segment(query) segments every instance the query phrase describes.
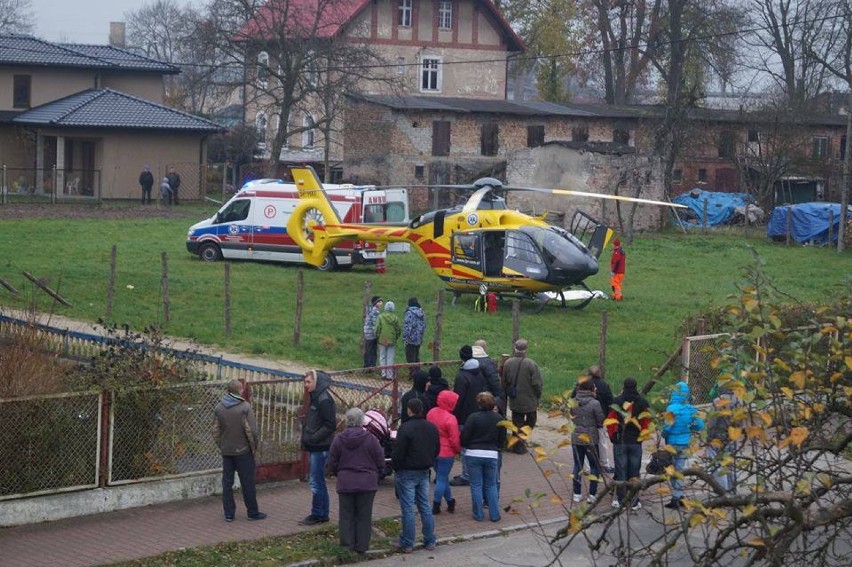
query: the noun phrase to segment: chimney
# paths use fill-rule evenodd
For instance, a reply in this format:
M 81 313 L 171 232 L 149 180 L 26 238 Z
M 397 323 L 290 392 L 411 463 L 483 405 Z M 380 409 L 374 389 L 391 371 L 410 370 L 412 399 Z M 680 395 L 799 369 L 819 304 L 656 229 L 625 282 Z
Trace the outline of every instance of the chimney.
M 126 47 L 126 42 L 125 33 L 126 31 L 124 22 L 110 22 L 109 35 L 109 45 L 115 47 L 123 48 Z

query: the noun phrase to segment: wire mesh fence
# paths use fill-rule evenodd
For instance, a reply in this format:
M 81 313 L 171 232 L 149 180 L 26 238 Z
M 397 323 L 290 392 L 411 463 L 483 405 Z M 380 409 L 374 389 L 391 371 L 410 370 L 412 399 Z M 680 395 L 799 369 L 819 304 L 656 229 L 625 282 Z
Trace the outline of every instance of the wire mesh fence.
M 690 388 L 693 403 L 702 404 L 712 401 L 712 392 L 721 372 L 713 365 L 713 360 L 719 356 L 723 346 L 730 341 L 731 335 L 727 333 L 685 337 L 682 360 L 684 376 Z
M 98 486 L 99 421 L 101 398 L 99 392 L 84 392 L 8 399 L 0 399 L 0 413 L 3 425 L 0 429 L 0 499 L 23 495 L 33 496 L 37 494 Z

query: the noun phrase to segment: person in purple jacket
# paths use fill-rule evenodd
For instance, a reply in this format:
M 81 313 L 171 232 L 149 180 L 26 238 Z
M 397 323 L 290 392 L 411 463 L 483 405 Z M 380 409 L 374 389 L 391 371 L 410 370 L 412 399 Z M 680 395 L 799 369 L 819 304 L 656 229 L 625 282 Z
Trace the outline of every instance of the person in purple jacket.
M 339 505 L 339 541 L 341 546 L 364 555 L 369 548 L 371 537 L 373 500 L 378 487 L 380 472 L 384 467 L 384 453 L 377 438 L 363 428 L 364 414 L 360 408 L 350 408 L 345 415 L 346 429 L 333 440 L 329 453 L 329 469 L 337 478 L 337 489 Z

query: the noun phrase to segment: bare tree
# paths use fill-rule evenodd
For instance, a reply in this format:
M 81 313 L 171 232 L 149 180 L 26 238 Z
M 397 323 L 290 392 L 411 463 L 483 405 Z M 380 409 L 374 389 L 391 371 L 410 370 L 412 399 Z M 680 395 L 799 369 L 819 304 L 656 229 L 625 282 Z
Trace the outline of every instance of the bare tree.
M 800 108 L 825 89 L 827 70 L 812 56 L 810 46 L 821 38 L 830 24 L 828 5 L 825 0 L 749 0 L 749 15 L 753 32 L 745 36 L 744 40 L 752 49 L 748 50 L 752 57 L 751 66 L 768 75 L 786 96 L 789 104 L 794 107 Z
M 847 105 L 846 109 L 847 121 L 845 155 L 841 156 L 843 159 L 841 187 L 841 220 L 838 235 L 838 253 L 845 249 L 845 236 L 846 226 L 845 217 L 849 201 L 849 189 L 852 182 L 852 149 L 849 144 L 852 140 L 852 7 L 847 0 L 823 0 L 825 5 L 826 21 L 821 34 L 814 43 L 805 46 L 807 54 L 826 71 L 847 87 Z
M 362 89 L 372 81 L 387 81 L 391 74 L 388 70 L 388 62 L 358 35 L 367 35 L 363 30 L 342 31 L 353 0 L 320 0 L 308 3 L 291 0 L 212 0 L 208 14 L 216 31 L 216 47 L 230 63 L 245 65 L 244 101 L 250 113 L 264 117 L 261 126 L 273 131 L 267 136 L 269 167 L 273 170 L 277 165 L 281 151 L 292 137 L 320 127 L 330 134 L 341 112 L 340 95 Z M 298 121 L 295 117 L 310 115 L 312 121 Z
M 711 351 L 718 386 L 735 394 L 741 404 L 719 404 L 705 413 L 709 420 L 722 420 L 723 427 L 702 440 L 695 436 L 689 451 L 692 464 L 677 472 L 671 465 L 661 473 L 619 482 L 606 480 L 595 504 L 571 506 L 567 523 L 551 541 L 557 558 L 574 542 L 586 542 L 593 560 L 606 555 L 624 565 L 666 565 L 676 554 L 682 562 L 698 566 L 733 565 L 806 565 L 821 567 L 848 565 L 852 532 L 852 476 L 847 458 L 852 440 L 852 338 L 849 334 L 852 292 L 847 286 L 840 296 L 816 307 L 784 305 L 789 300 L 763 275 L 759 258 L 730 304 L 719 310 L 720 330 L 725 331 Z M 619 484 L 628 490 L 628 502 L 637 492 L 643 492 L 644 507 L 641 518 L 631 514 L 627 506 L 611 509 L 606 498 Z M 669 511 L 662 506 L 669 493 L 668 482 L 677 476 L 689 485 L 683 507 Z M 735 473 L 735 487 L 726 491 L 720 476 Z M 663 411 L 654 417 L 658 428 L 673 419 Z M 637 529 L 639 523 L 656 525 L 655 529 Z M 703 453 L 707 446 L 716 449 L 712 458 Z M 570 409 L 571 400 L 565 399 L 562 408 Z
M 0 0 L 0 33 L 14 33 L 27 34 L 32 32 L 34 25 L 34 19 L 31 0 Z

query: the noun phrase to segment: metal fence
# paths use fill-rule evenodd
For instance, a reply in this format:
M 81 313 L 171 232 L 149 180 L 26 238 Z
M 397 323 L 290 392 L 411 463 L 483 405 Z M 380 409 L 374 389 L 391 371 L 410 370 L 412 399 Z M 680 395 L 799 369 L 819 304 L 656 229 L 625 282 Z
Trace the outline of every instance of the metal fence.
M 720 369 L 714 367 L 713 361 L 721 355 L 723 349 L 730 349 L 732 341 L 737 339 L 744 340 L 742 334 L 738 337 L 729 333 L 713 334 L 685 337 L 682 352 L 683 375 L 689 385 L 694 404 L 702 404 L 711 402 L 713 390 L 721 373 Z M 789 329 L 774 337 L 769 338 L 762 344 L 762 348 L 758 349 L 756 344 L 747 345 L 751 356 L 758 362 L 762 356 L 761 352 L 773 352 L 778 349 L 791 331 L 814 329 L 814 327 L 802 327 L 794 329 Z M 836 341 L 838 330 L 820 337 L 811 347 L 827 355 L 832 335 Z
M 3 165 L 0 169 L 0 205 L 12 200 L 19 202 L 62 202 L 100 200 L 102 192 L 101 177 L 101 170 L 44 168 L 16 168 Z
M 40 494 L 208 473 L 220 470 L 221 458 L 213 437 L 213 410 L 231 379 L 245 380 L 260 430 L 258 477 L 263 480 L 301 476 L 304 471 L 300 444 L 301 422 L 307 402 L 301 374 L 243 364 L 203 354 L 161 349 L 192 362 L 196 369 L 206 374 L 210 380 L 157 387 L 142 387 L 120 390 L 0 399 L 0 413 L 5 427 L 0 428 L 0 500 Z M 410 387 L 409 372 L 422 365 L 400 365 L 390 367 L 398 378 L 387 382 L 381 378 L 380 368 L 330 372 L 340 427 L 346 410 L 353 406 L 382 409 L 393 422 L 399 409 L 399 396 Z M 47 352 L 69 359 L 87 360 L 111 343 L 122 342 L 118 339 L 64 330 L 0 315 L 0 338 L 35 329 L 40 332 L 39 343 Z M 429 363 L 442 367 L 450 383 L 457 372 L 458 360 Z

